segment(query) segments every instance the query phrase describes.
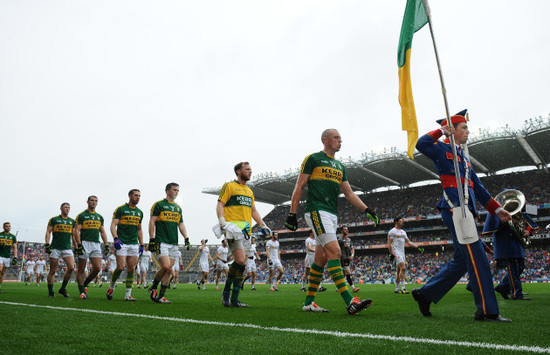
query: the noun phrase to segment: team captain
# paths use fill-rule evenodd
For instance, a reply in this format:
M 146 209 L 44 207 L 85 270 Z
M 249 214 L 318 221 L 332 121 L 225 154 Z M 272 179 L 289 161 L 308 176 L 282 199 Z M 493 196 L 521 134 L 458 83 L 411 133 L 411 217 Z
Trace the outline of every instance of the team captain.
M 302 308 L 304 311 L 321 312 L 327 312 L 327 310 L 315 305 L 314 300 L 324 273 L 324 266 L 328 263 L 328 269 L 331 277 L 347 306 L 348 313 L 353 315 L 370 306 L 372 299 L 359 300 L 359 297 L 353 297 L 347 287 L 340 260 L 341 252 L 336 236 L 337 222 L 337 208 L 338 196 L 341 192 L 353 206 L 365 212 L 366 217 L 374 221 L 375 227 L 379 224 L 379 217 L 353 192 L 347 179 L 345 168 L 343 164 L 334 158 L 336 152 L 340 150 L 342 139 L 337 129 L 327 129 L 322 134 L 321 139 L 325 149 L 321 151 L 307 156 L 303 162 L 299 176 L 292 195 L 290 213 L 285 224 L 287 228 L 293 231 L 297 229 L 297 219 L 296 215 L 303 191 L 307 184 L 308 189 L 305 207 L 305 218 L 308 225 L 315 233 L 317 244 L 315 250 L 314 262 L 310 265 L 309 284 L 304 304 Z

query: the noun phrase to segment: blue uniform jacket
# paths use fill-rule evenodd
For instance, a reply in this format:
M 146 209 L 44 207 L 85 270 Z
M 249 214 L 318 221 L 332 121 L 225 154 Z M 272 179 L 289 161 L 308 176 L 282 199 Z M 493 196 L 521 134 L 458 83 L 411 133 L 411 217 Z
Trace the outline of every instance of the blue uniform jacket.
M 432 159 L 445 192 L 455 207 L 460 206 L 458 191 L 456 184 L 455 172 L 451 145 L 448 140 L 442 141 L 437 140 L 443 135 L 440 129 L 428 133 L 419 138 L 416 146 L 417 150 Z M 476 199 L 484 206 L 490 214 L 494 214 L 496 209 L 500 206 L 491 196 L 481 182 L 471 165 L 469 160 L 464 155 L 462 150 L 457 151 L 460 174 L 463 187 L 465 175 L 465 162 L 469 167 L 469 196 L 468 207 L 476 217 L 477 213 L 475 205 Z M 451 208 L 443 196 L 440 202 L 435 206 L 439 209 L 449 209 Z
M 496 215 L 488 215 L 484 227 L 482 234 L 493 234 L 494 253 L 494 257 L 496 260 L 510 258 L 525 258 L 525 253 L 523 245 L 519 242 L 510 229 L 507 222 L 502 222 Z M 522 213 L 523 218 L 526 225 L 532 231 L 538 228 L 537 225 L 531 217 L 524 213 Z

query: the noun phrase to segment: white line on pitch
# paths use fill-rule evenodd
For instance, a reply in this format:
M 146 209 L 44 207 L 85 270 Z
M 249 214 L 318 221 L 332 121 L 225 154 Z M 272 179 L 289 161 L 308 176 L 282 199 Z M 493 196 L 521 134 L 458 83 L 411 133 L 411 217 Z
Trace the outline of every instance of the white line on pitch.
M 225 322 L 209 321 L 169 317 L 164 317 L 152 315 L 116 312 L 88 309 L 70 308 L 42 305 L 0 301 L 1 304 L 67 311 L 71 311 L 109 315 L 111 315 L 171 321 L 177 322 L 219 326 L 237 327 L 276 331 L 281 332 L 329 335 L 339 337 L 349 337 L 373 339 L 426 344 L 445 345 L 487 349 L 496 350 L 503 350 L 542 353 L 550 353 L 550 348 L 546 348 L 535 346 L 506 345 L 489 343 L 484 343 L 461 341 L 430 339 L 432 338 L 418 338 L 402 336 L 393 336 L 372 334 L 354 333 L 308 329 L 290 328 L 268 327 L 252 324 L 231 323 Z

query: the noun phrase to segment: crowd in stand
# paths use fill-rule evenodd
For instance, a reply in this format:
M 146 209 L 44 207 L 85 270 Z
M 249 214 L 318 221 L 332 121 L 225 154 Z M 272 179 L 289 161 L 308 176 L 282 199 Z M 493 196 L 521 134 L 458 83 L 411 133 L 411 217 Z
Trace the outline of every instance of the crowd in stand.
M 353 277 L 360 283 L 380 283 L 393 282 L 396 267 L 389 261 L 387 250 L 381 250 L 378 254 L 357 255 L 352 264 Z M 407 282 L 424 282 L 437 273 L 453 256 L 453 249 L 449 247 L 444 251 L 433 251 L 422 254 L 410 251 L 407 255 Z M 525 280 L 550 279 L 550 244 L 542 247 L 538 246 L 526 249 L 525 270 L 522 274 Z M 282 263 L 285 271 L 282 283 L 298 283 L 303 274 L 304 262 L 302 253 L 295 254 L 283 254 Z M 19 255 L 25 255 L 24 260 L 36 258 L 40 255 L 45 256 L 45 260 L 48 260 L 43 244 L 35 243 L 27 246 L 19 244 Z M 257 282 L 266 282 L 268 273 L 266 260 L 264 255 L 258 263 Z M 288 244 L 298 250 L 302 249 L 303 242 Z M 495 280 L 500 278 L 502 271 L 498 269 L 493 269 Z M 425 238 L 434 238 L 438 233 L 425 233 Z M 214 279 L 214 273 L 211 273 L 210 278 Z M 330 280 L 328 273 L 325 280 Z M 263 251 L 261 245 L 258 250 Z M 24 263 L 20 267 L 24 269 Z
M 354 279 L 359 283 L 392 283 L 395 275 L 395 265 L 390 261 L 387 252 L 382 254 L 357 256 L 352 263 L 351 267 Z M 407 253 L 407 270 L 406 275 L 408 283 L 423 283 L 433 276 L 453 257 L 453 249 L 439 252 L 415 253 Z M 525 280 L 550 279 L 550 246 L 526 249 L 525 270 L 522 275 Z M 282 283 L 299 283 L 303 274 L 304 266 L 303 258 L 282 259 L 283 267 L 285 271 Z M 266 262 L 262 258 L 262 262 L 258 263 L 258 273 L 257 278 L 258 282 L 266 282 L 268 273 Z M 501 278 L 504 270 L 493 268 L 493 272 L 495 281 Z M 330 278 L 327 272 L 325 272 L 325 280 L 329 282 Z M 489 257 L 493 266 L 493 259 Z
M 419 216 L 426 217 L 439 214 L 435 206 L 441 198 L 441 184 L 434 184 L 425 186 L 379 192 L 372 194 L 361 195 L 360 198 L 369 206 L 374 208 L 381 219 L 392 219 L 398 216 L 404 217 Z M 531 171 L 484 177 L 480 180 L 494 196 L 505 189 L 520 189 L 524 194 L 528 204 L 537 204 L 550 203 L 550 189 L 546 188 L 550 177 L 543 169 Z M 356 209 L 343 198 L 339 200 L 338 220 L 340 224 L 349 224 L 357 222 L 365 222 L 365 215 Z M 263 220 L 275 230 L 284 228 L 284 223 L 289 211 L 289 205 L 276 206 Z M 304 220 L 299 220 L 299 228 L 308 228 Z M 299 206 L 298 216 L 302 216 L 303 205 Z M 478 206 L 480 211 L 484 211 L 483 206 Z

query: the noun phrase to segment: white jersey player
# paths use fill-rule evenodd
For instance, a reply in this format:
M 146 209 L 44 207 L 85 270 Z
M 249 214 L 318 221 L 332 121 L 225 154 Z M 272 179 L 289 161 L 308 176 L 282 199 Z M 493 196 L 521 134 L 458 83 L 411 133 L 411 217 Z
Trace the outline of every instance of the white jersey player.
M 26 283 L 27 287 L 32 281 L 32 278 L 35 273 L 35 269 L 36 263 L 33 259 L 30 259 L 26 262 L 25 269 L 27 277 Z
M 142 288 L 140 287 L 146 288 L 147 286 L 147 275 L 151 261 L 152 255 L 150 251 L 148 249 L 148 244 L 145 244 L 145 249 L 143 253 L 140 258 L 140 262 L 139 263 L 141 271 L 141 282 L 139 286 L 137 287 Z
M 115 270 L 117 265 L 116 261 L 116 257 L 114 254 L 110 254 L 108 258 L 109 272 L 110 272 L 111 280 L 112 278 L 113 273 Z
M 174 264 L 172 268 L 172 274 L 169 282 L 173 282 L 173 289 L 176 289 L 179 282 L 178 278 L 179 272 L 181 268 L 182 262 L 182 254 L 180 250 L 178 250 L 176 256 L 174 260 Z
M 39 285 L 42 280 L 43 276 L 46 272 L 46 262 L 43 257 L 44 256 L 40 256 L 39 258 L 40 259 L 36 261 L 36 285 L 39 286 Z
M 315 252 L 316 242 L 313 230 L 310 230 L 308 237 L 305 241 L 306 252 L 305 261 L 305 269 L 304 274 L 302 280 L 302 284 L 301 291 L 306 293 L 306 286 L 308 282 L 308 278 L 311 264 L 312 264 L 314 260 L 314 256 Z
M 395 293 L 407 294 L 409 293 L 405 288 L 405 272 L 406 268 L 405 249 L 405 243 L 416 248 L 423 253 L 423 249 L 418 247 L 416 243 L 410 241 L 406 233 L 402 228 L 404 224 L 404 219 L 400 217 L 394 218 L 394 228 L 391 229 L 388 234 L 388 248 L 391 259 L 395 259 L 396 266 Z M 401 289 L 398 288 L 401 283 Z
M 241 289 L 244 289 L 244 284 L 249 278 L 251 281 L 251 290 L 255 292 L 255 281 L 257 273 L 256 260 L 261 259 L 256 249 L 255 237 L 251 237 L 249 242 L 245 244 L 245 252 L 247 257 L 246 272 L 246 276 L 243 281 Z
M 204 238 L 201 242 L 201 247 L 199 247 L 200 258 L 199 263 L 200 268 L 201 272 L 201 279 L 196 281 L 199 291 L 202 283 L 202 289 L 206 291 L 205 283 L 207 279 L 209 270 L 209 262 L 214 262 L 210 254 L 209 248 L 206 244 L 208 240 Z
M 228 261 L 228 256 L 229 250 L 227 246 L 227 241 L 224 239 L 221 246 L 218 247 L 217 252 L 215 258 L 216 266 L 215 264 L 216 274 L 215 282 L 217 291 L 220 287 L 218 286 L 222 271 L 227 279 L 228 268 L 229 270 Z
M 269 274 L 268 281 L 271 286 L 270 291 L 278 291 L 277 285 L 283 275 L 284 270 L 280 261 L 280 253 L 278 237 L 278 232 L 272 232 L 272 237 L 266 244 L 266 252 L 268 260 Z M 278 270 L 279 272 L 275 280 L 273 276 L 273 270 Z

